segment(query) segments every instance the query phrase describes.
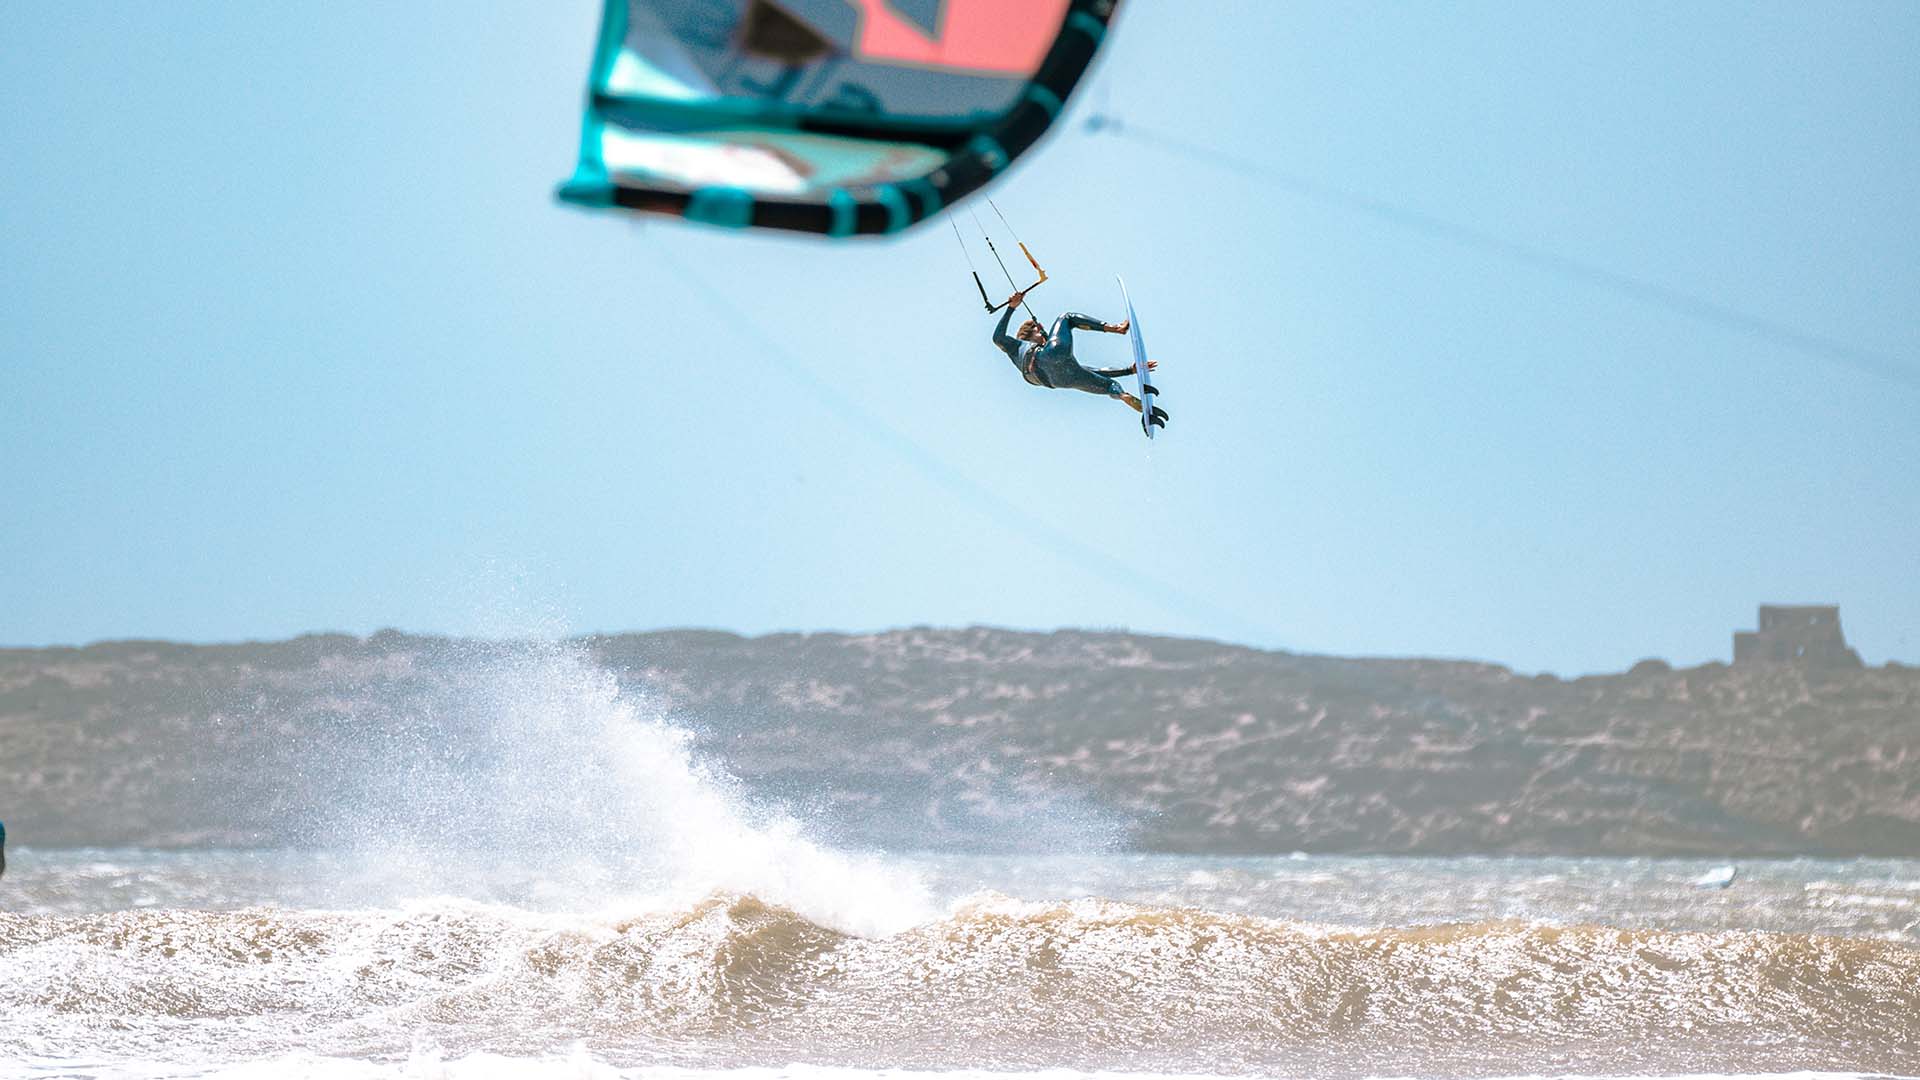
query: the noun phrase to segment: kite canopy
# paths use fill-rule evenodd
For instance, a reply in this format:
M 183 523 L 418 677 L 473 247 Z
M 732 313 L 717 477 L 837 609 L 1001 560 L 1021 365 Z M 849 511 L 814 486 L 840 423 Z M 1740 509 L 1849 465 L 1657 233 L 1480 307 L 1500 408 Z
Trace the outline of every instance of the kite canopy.
M 562 200 L 582 206 L 676 215 L 713 225 L 798 230 L 838 236 L 895 232 L 921 220 L 986 184 L 1041 137 L 1090 63 L 1106 32 L 1117 0 L 606 0 L 575 174 L 557 192 Z

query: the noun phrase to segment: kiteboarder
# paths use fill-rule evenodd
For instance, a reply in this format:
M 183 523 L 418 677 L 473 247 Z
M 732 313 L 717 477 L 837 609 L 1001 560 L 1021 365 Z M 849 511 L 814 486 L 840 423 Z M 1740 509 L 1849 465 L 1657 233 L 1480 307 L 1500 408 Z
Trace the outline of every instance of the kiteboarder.
M 1049 334 L 1036 319 L 1028 318 L 1011 337 L 1007 332 L 1011 316 L 1024 300 L 1026 289 L 1015 293 L 1007 300 L 993 336 L 993 343 L 1007 354 L 1028 384 L 1053 389 L 1071 389 L 1117 398 L 1138 413 L 1142 411 L 1141 399 L 1125 391 L 1115 378 L 1136 372 L 1134 365 L 1111 369 L 1087 369 L 1078 363 L 1073 354 L 1072 330 L 1083 329 L 1122 334 L 1131 329 L 1128 323 L 1108 324 L 1079 313 L 1065 313 L 1056 320 Z M 1165 428 L 1168 413 L 1154 405 L 1149 422 Z M 1158 366 L 1156 362 L 1148 361 L 1149 372 Z

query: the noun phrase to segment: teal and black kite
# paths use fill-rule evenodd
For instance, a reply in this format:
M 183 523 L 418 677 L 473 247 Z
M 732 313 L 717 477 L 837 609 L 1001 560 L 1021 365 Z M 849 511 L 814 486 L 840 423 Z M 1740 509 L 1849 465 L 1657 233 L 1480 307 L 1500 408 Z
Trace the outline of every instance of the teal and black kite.
M 1106 35 L 1117 0 L 606 0 L 575 174 L 558 191 L 560 199 L 586 207 L 666 214 L 719 226 L 782 229 L 842 236 L 896 232 L 926 218 L 989 182 L 1037 141 L 1060 112 Z

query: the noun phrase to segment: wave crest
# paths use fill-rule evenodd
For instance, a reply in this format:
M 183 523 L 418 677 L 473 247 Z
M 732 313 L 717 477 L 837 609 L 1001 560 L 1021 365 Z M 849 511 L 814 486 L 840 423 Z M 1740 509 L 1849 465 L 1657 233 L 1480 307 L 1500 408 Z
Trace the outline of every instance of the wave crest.
M 576 1040 L 616 1058 L 729 1064 L 793 1059 L 885 1066 L 1146 1066 L 1174 1069 L 1309 1065 L 1332 1073 L 1467 1069 L 1484 1060 L 1543 1069 L 1842 1068 L 1914 1074 L 1920 1038 L 1920 951 L 1888 941 L 1742 931 L 1705 933 L 1500 923 L 1335 932 L 1243 916 L 1095 901 L 1040 905 L 979 897 L 940 919 L 882 939 L 851 936 L 749 895 L 717 894 L 689 907 L 612 919 L 561 917 L 462 903 L 434 903 L 399 912 L 139 912 L 77 917 L 0 916 L 0 1041 L 21 1036 L 50 1053 L 97 1049 L 103 1037 L 131 1054 L 163 1056 L 198 1042 L 201 1055 L 244 1045 L 249 1053 L 402 1054 L 423 1035 L 460 1052 L 538 1053 Z M 201 1021 L 222 1020 L 216 1040 Z

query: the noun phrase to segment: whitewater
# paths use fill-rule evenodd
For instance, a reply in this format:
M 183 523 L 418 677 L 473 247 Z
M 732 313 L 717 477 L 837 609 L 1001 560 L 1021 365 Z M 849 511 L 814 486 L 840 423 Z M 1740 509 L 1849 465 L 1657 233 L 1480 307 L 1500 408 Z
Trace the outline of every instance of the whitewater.
M 1909 860 L 1746 862 L 1731 889 L 1695 888 L 1710 863 L 1698 860 L 1147 856 L 1124 851 L 1108 821 L 1032 822 L 1063 849 L 1043 856 L 843 852 L 813 837 L 804 806 L 765 804 L 692 754 L 686 728 L 565 645 L 465 646 L 462 679 L 367 719 L 364 761 L 326 804 L 300 808 L 311 826 L 304 847 L 268 851 L 16 850 L 0 887 L 0 1077 L 490 1077 L 817 1078 L 1020 1075 L 1289 1076 L 1920 1075 L 1920 862 Z

